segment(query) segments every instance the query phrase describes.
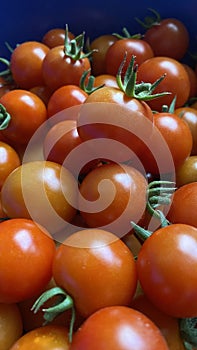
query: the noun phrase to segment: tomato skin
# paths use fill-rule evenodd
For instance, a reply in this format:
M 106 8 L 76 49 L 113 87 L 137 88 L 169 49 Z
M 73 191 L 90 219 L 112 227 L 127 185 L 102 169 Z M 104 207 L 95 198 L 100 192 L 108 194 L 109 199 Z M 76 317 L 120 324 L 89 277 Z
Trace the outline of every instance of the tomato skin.
M 131 301 L 136 289 L 137 277 L 134 257 L 127 246 L 115 235 L 107 231 L 93 228 L 94 229 L 86 229 L 76 232 L 68 237 L 57 249 L 53 263 L 53 276 L 56 284 L 66 290 L 69 295 L 73 298 L 77 312 L 83 317 L 87 317 L 97 310 L 103 307 L 113 305 L 128 305 Z
M 61 87 L 54 91 L 50 98 L 48 102 L 47 108 L 47 112 L 48 118 L 49 118 L 60 111 L 73 106 L 83 104 L 86 99 L 88 96 L 88 94 L 78 86 L 76 85 L 67 85 Z
M 23 326 L 21 314 L 18 305 L 14 303 L 10 304 L 0 303 L 0 323 L 1 327 L 0 344 L 0 349 L 5 350 L 9 350 L 13 343 L 22 336 L 23 330 Z
M 81 77 L 84 71 L 90 70 L 90 60 L 86 57 L 81 59 L 75 60 L 65 55 L 64 49 L 64 45 L 60 45 L 53 48 L 49 50 L 49 51 L 45 57 L 42 67 L 42 71 L 44 82 L 53 92 L 60 87 L 65 85 L 72 84 L 79 86 Z
M 45 104 L 47 106 L 49 99 L 52 94 L 51 90 L 46 86 L 44 85 L 38 85 L 40 86 L 35 86 L 32 88 L 28 90 L 33 93 L 39 97 Z
M 140 312 L 131 308 L 122 306 L 116 306 L 112 307 L 106 307 L 96 312 L 87 319 L 73 336 L 73 340 L 70 347 L 70 350 L 80 350 L 84 349 L 88 350 L 92 349 L 92 344 L 94 344 L 94 350 L 104 350 L 106 349 L 111 350 L 117 349 L 118 350 L 132 350 L 136 349 L 141 350 L 157 350 L 155 349 L 165 350 L 169 349 L 166 342 L 159 329 L 150 319 Z
M 89 227 L 99 227 L 109 230 L 118 236 L 121 237 L 130 231 L 131 227 L 130 221 L 139 222 L 144 212 L 146 205 L 146 197 L 147 181 L 143 175 L 139 171 L 132 167 L 128 166 L 123 166 L 113 163 L 105 164 L 90 171 L 83 180 L 79 189 L 81 195 L 78 200 L 80 213 Z M 99 187 L 103 184 L 103 188 Z M 83 202 L 85 198 L 87 202 Z M 95 205 L 93 210 L 93 204 Z
M 135 63 L 139 66 L 145 61 L 148 59 L 153 57 L 154 55 L 153 51 L 151 47 L 148 43 L 141 39 L 135 39 L 129 38 L 127 39 L 120 39 L 108 48 L 106 55 L 105 60 L 106 73 L 116 76 L 118 72 L 119 67 L 124 58 L 125 54 L 125 52 L 127 52 L 127 56 L 125 64 L 123 68 L 123 76 L 133 55 L 137 58 L 136 59 Z
M 171 206 L 167 216 L 171 223 L 182 223 L 186 224 L 191 225 L 197 228 L 197 218 L 196 214 L 197 206 L 197 182 L 192 182 L 187 184 L 186 184 L 176 189 L 176 190 L 173 195 L 172 200 Z
M 38 350 L 69 350 L 69 348 L 68 331 L 66 327 L 61 326 L 47 325 L 48 326 L 43 326 L 26 333 L 19 339 L 13 345 L 9 350 L 24 350 L 28 348 L 30 350 L 34 350 L 35 348 Z
M 175 170 L 179 168 L 182 165 L 186 158 L 190 156 L 192 148 L 192 135 L 190 129 L 188 125 L 183 119 L 178 117 L 177 114 L 173 113 L 160 112 L 154 114 L 154 125 L 156 129 L 154 131 L 151 140 L 151 148 L 148 148 L 147 151 L 140 155 L 141 160 L 147 171 L 153 174 L 159 174 L 159 169 L 156 161 L 153 156 L 152 151 L 155 149 L 161 149 L 161 153 L 160 155 L 163 167 L 162 168 L 162 172 L 166 173 L 170 173 L 174 169 L 171 169 L 171 165 L 168 161 L 165 156 L 162 152 L 161 143 L 161 137 L 162 135 L 170 152 L 172 156 L 173 163 Z
M 188 183 L 195 182 L 197 182 L 197 156 L 193 155 L 195 156 L 189 156 L 179 168 L 177 169 L 176 174 L 176 183 L 177 187 L 180 187 Z
M 21 160 L 18 154 L 13 147 L 12 147 L 8 144 L 0 141 L 0 191 L 1 189 L 3 184 L 8 175 L 16 168 L 20 165 L 21 165 Z
M 26 90 L 19 89 L 8 92 L 0 98 L 0 103 L 6 108 L 7 112 L 11 115 L 11 119 L 7 128 L 0 132 L 9 140 L 17 145 L 26 144 L 28 143 L 30 139 L 41 124 L 45 122 L 47 118 L 47 112 L 46 107 L 44 103 L 38 96 L 31 92 Z
M 197 155 L 197 111 L 195 108 L 189 107 L 182 107 L 175 109 L 175 114 L 176 114 L 186 122 L 187 122 L 188 125 L 191 131 L 193 140 L 193 144 L 191 152 L 191 155 Z
M 189 65 L 184 63 L 183 65 L 188 74 L 190 82 L 190 90 L 189 99 L 196 96 L 197 94 L 197 75 L 195 73 L 194 69 L 189 66 Z
M 50 48 L 52 48 L 60 45 L 64 45 L 65 39 L 65 29 L 61 28 L 52 28 L 45 33 L 42 38 L 42 43 L 46 45 Z M 68 41 L 70 38 L 70 40 L 74 39 L 74 34 L 69 31 L 68 32 Z
M 92 73 L 95 76 L 106 73 L 105 60 L 106 54 L 108 49 L 111 45 L 119 39 L 115 36 L 110 34 L 105 34 L 95 38 L 90 44 L 90 50 L 96 50 L 92 52 L 92 61 L 91 65 Z
M 13 50 L 10 61 L 10 68 L 14 81 L 20 89 L 29 89 L 35 86 L 39 85 L 43 85 L 42 66 L 43 60 L 49 50 L 47 46 L 40 42 L 36 41 L 27 41 L 20 44 Z
M 94 80 L 94 86 L 97 87 L 95 86 L 100 86 L 104 84 L 104 86 L 113 87 L 118 88 L 118 83 L 117 85 L 116 77 L 112 75 L 108 74 L 99 74 L 101 75 L 97 75 Z
M 161 311 L 173 317 L 181 318 L 190 317 L 195 317 L 197 310 L 196 296 L 197 292 L 197 263 L 196 265 L 197 257 L 196 250 L 197 244 L 197 228 L 193 226 L 180 223 L 181 224 L 173 224 L 156 230 L 143 244 L 140 250 L 136 264 L 140 284 L 147 298 Z
M 153 111 L 154 110 L 161 112 L 162 110 L 162 106 L 165 105 L 169 106 L 176 95 L 176 101 L 175 108 L 182 107 L 187 100 L 189 96 L 190 90 L 190 83 L 188 75 L 185 69 L 181 63 L 175 59 L 163 56 L 157 56 L 159 57 L 154 57 L 147 60 L 140 65 L 138 69 L 137 78 L 138 82 L 147 82 L 154 83 L 158 79 L 164 74 L 167 74 L 160 84 L 155 88 L 154 93 L 170 92 L 170 94 L 161 97 L 147 102 Z M 154 69 L 151 68 L 154 67 Z
M 167 18 L 162 20 L 158 23 L 154 25 L 145 32 L 144 36 L 144 40 L 149 43 L 153 50 L 155 56 L 165 56 L 173 58 L 178 60 L 182 59 L 186 52 L 188 48 L 189 44 L 189 34 L 186 26 L 179 20 L 175 18 Z
M 52 263 L 55 253 L 55 244 L 48 232 L 42 227 L 30 219 L 24 219 L 19 218 L 15 219 L 11 219 L 0 223 L 0 243 L 1 251 L 0 262 L 1 266 L 0 279 L 0 303 L 16 303 L 31 297 L 39 293 L 49 281 L 52 275 Z M 4 248 L 6 245 L 6 251 Z
M 118 162 L 123 162 L 128 160 L 133 157 L 132 152 L 136 155 L 143 151 L 143 145 L 142 138 L 148 138 L 152 133 L 153 123 L 152 125 L 153 115 L 152 111 L 146 102 L 138 100 L 134 98 L 130 98 L 124 94 L 124 92 L 119 89 L 111 87 L 102 87 L 89 95 L 85 101 L 80 111 L 77 122 L 78 133 L 83 141 L 92 140 L 99 140 L 99 138 L 104 138 L 113 140 L 117 141 L 123 145 L 128 147 L 128 152 L 124 147 L 123 151 L 119 144 L 113 145 L 114 151 L 113 150 L 114 160 Z M 104 154 L 102 158 L 106 158 Z M 144 131 L 146 128 L 146 134 Z M 108 147 L 110 149 L 110 143 Z
M 73 219 L 76 213 L 77 189 L 77 182 L 71 173 L 65 168 L 55 162 L 45 161 L 30 161 L 23 164 L 16 169 L 8 176 L 3 185 L 1 193 L 2 205 L 3 209 L 9 218 L 15 218 L 21 217 L 29 219 L 33 218 L 33 219 L 47 228 L 52 233 L 64 226 Z M 38 208 L 38 197 L 39 199 L 39 211 Z
M 182 339 L 181 340 L 179 329 L 179 324 L 178 319 L 170 316 L 162 312 L 153 305 L 147 298 L 144 294 L 138 294 L 133 300 L 131 306 L 133 308 L 141 312 L 154 322 L 161 331 L 166 340 L 167 343 L 169 347 L 169 350 L 185 350 Z

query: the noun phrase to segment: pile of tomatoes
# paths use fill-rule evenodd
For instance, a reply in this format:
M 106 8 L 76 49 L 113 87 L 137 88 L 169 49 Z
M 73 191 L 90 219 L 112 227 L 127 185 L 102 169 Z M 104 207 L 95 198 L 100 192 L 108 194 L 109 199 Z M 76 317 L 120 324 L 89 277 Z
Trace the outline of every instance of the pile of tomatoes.
M 196 349 L 195 334 L 197 311 L 197 66 L 195 59 L 192 66 L 186 62 L 190 40 L 188 31 L 184 23 L 175 18 L 162 18 L 152 9 L 153 21 L 139 21 L 144 27 L 143 34 L 130 34 L 127 28 L 123 28 L 122 33 L 104 34 L 92 40 L 86 40 L 85 34 L 73 34 L 69 28 L 53 28 L 44 34 L 41 41 L 27 41 L 10 48 L 10 61 L 0 58 L 7 68 L 0 74 L 0 189 L 1 193 L 0 210 L 0 350 L 48 349 L 71 350 L 91 349 L 124 350 L 173 350 Z

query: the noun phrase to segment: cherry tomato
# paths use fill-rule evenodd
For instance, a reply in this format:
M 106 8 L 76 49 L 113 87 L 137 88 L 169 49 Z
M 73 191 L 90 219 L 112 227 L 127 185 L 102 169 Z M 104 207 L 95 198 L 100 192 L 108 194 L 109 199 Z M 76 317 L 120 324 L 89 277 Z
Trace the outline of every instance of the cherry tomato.
M 108 74 L 99 74 L 101 75 L 97 75 L 94 80 L 94 85 L 95 87 L 104 85 L 105 86 L 118 88 L 118 83 L 117 85 L 116 77 L 112 75 Z
M 185 350 L 182 339 L 181 340 L 179 329 L 179 324 L 178 319 L 170 316 L 164 313 L 153 305 L 144 294 L 138 294 L 133 300 L 131 304 L 131 307 L 141 312 L 154 322 L 161 331 L 166 340 L 167 344 L 168 344 L 169 350 Z
M 119 89 L 111 87 L 102 87 L 92 93 L 88 96 L 80 110 L 77 122 L 78 133 L 83 141 L 93 140 L 94 151 L 97 158 L 101 158 L 101 150 L 104 149 L 103 158 L 107 157 L 107 152 L 111 152 L 112 160 L 119 162 L 127 161 L 143 150 L 143 144 L 142 139 L 145 140 L 149 139 L 153 128 L 153 115 L 152 111 L 146 102 L 126 96 L 124 92 Z M 98 139 L 106 139 L 107 145 L 100 145 L 104 141 Z M 96 144 L 98 144 L 98 153 L 97 150 Z
M 155 231 L 143 244 L 138 255 L 137 263 L 138 279 L 145 294 L 152 303 L 161 311 L 173 317 L 181 318 L 190 317 L 195 317 L 197 310 L 196 296 L 197 292 L 197 266 L 196 262 L 197 258 L 197 228 L 190 225 L 181 224 L 172 224 L 161 228 Z M 184 203 L 182 200 L 182 205 L 184 208 Z
M 129 232 L 131 228 L 130 222 L 133 221 L 137 223 L 141 218 L 144 212 L 146 205 L 146 198 L 147 180 L 139 171 L 132 167 L 113 163 L 109 163 L 96 168 L 88 173 L 83 180 L 80 186 L 79 209 L 82 216 L 89 227 L 97 227 L 104 228 L 111 231 L 115 234 L 120 237 Z
M 176 18 L 166 18 L 158 22 L 158 21 L 149 28 L 146 31 L 144 35 L 144 40 L 149 43 L 153 50 L 155 56 L 166 56 L 178 60 L 182 59 L 186 53 L 189 45 L 189 33 L 187 28 L 184 23 Z
M 30 139 L 39 127 L 46 121 L 47 117 L 47 112 L 46 107 L 44 103 L 38 96 L 27 90 L 16 89 L 8 92 L 0 98 L 0 104 L 2 104 L 11 117 L 11 119 L 6 129 L 1 130 L 1 133 L 9 140 L 17 145 L 26 144 L 28 143 Z
M 197 156 L 189 156 L 184 162 L 177 170 L 176 173 L 176 183 L 177 187 L 179 187 L 192 182 L 197 182 Z
M 142 313 L 129 307 L 119 306 L 112 306 L 101 309 L 90 316 L 73 336 L 73 340 L 70 346 L 70 350 L 80 350 L 84 349 L 88 350 L 92 349 L 92 344 L 94 344 L 94 350 L 106 349 L 111 350 L 117 349 L 120 350 L 132 350 L 136 349 L 141 350 L 167 350 L 169 349 L 166 342 L 159 329 L 149 318 Z
M 106 73 L 105 64 L 105 59 L 106 53 L 108 49 L 112 44 L 118 40 L 119 39 L 115 36 L 110 34 L 105 34 L 95 38 L 90 44 L 90 49 L 93 50 L 92 55 L 91 67 L 93 75 L 98 76 L 96 75 L 104 74 Z
M 33 93 L 39 97 L 45 104 L 47 106 L 49 99 L 52 94 L 52 92 L 47 86 L 44 85 L 40 86 L 35 86 L 32 88 L 28 90 Z
M 53 267 L 53 276 L 57 285 L 64 289 L 73 299 L 77 311 L 85 318 L 97 310 L 103 307 L 113 305 L 128 305 L 131 301 L 136 289 L 137 279 L 135 263 L 134 257 L 128 247 L 115 235 L 107 231 L 96 229 L 83 229 L 71 235 L 58 247 L 54 258 Z
M 46 45 L 50 48 L 52 48 L 60 45 L 64 45 L 65 37 L 65 29 L 61 28 L 52 28 L 46 32 L 42 38 L 42 43 Z M 74 34 L 69 31 L 68 33 L 68 37 L 71 41 L 74 37 Z
M 26 41 L 16 46 L 11 55 L 10 64 L 10 68 L 12 75 L 14 81 L 19 88 L 24 89 L 29 89 L 35 86 L 39 85 L 43 85 L 42 66 L 43 60 L 47 53 L 51 49 L 42 43 L 37 41 Z
M 69 348 L 68 331 L 66 327 L 60 326 L 50 325 L 46 325 L 48 326 L 43 326 L 35 329 L 25 334 L 15 342 L 11 348 L 8 350 L 26 350 L 27 348 L 30 350 L 34 350 L 35 348 L 38 350 L 69 350 Z
M 196 214 L 197 204 L 197 182 L 191 182 L 180 187 L 174 192 L 170 209 L 167 216 L 171 223 L 182 223 L 190 225 L 197 227 L 197 218 Z
M 0 349 L 5 350 L 9 350 L 10 348 L 14 343 L 18 339 L 22 336 L 23 330 L 23 326 L 21 314 L 18 305 L 14 303 L 10 304 L 0 303 L 0 323 L 1 327 L 0 340 Z
M 7 92 L 13 89 L 14 87 L 14 85 L 13 84 L 8 82 L 7 80 L 0 76 L 0 97 L 4 95 Z
M 189 66 L 189 65 L 184 63 L 183 65 L 187 72 L 189 77 L 190 83 L 190 90 L 189 99 L 196 96 L 197 94 L 197 75 L 195 73 L 194 69 Z
M 1 189 L 4 182 L 8 175 L 16 168 L 20 165 L 21 165 L 21 161 L 19 156 L 15 149 L 8 144 L 0 141 L 0 189 Z
M 187 122 L 191 131 L 193 140 L 193 146 L 191 151 L 191 155 L 197 155 L 197 111 L 195 108 L 189 107 L 181 107 L 176 109 L 175 110 L 175 114 L 176 114 L 182 119 Z
M 1 250 L 0 263 L 1 267 L 0 278 L 0 303 L 12 303 L 19 302 L 38 294 L 50 280 L 52 276 L 52 263 L 55 252 L 55 244 L 48 232 L 32 220 L 28 219 L 16 218 L 18 219 L 11 219 L 0 223 L 0 244 Z
M 190 129 L 188 125 L 183 119 L 178 117 L 175 113 L 160 112 L 154 114 L 154 124 L 155 128 L 151 140 L 151 147 L 147 148 L 146 152 L 143 153 L 139 156 L 144 166 L 147 171 L 153 174 L 158 174 L 162 171 L 164 173 L 169 173 L 173 171 L 172 164 L 168 162 L 168 154 L 165 154 L 165 150 L 166 149 L 162 150 L 162 143 L 161 137 L 163 137 L 170 152 L 172 157 L 173 163 L 173 167 L 176 169 L 182 165 L 186 158 L 190 156 L 192 148 L 192 135 Z M 159 165 L 163 164 L 162 165 L 162 169 L 159 169 L 157 162 L 154 158 L 153 151 L 155 150 L 160 152 L 160 160 Z
M 123 76 L 133 55 L 136 57 L 136 63 L 138 66 L 148 59 L 153 57 L 154 55 L 153 51 L 151 47 L 148 43 L 141 39 L 135 39 L 129 38 L 127 39 L 120 39 L 108 48 L 105 59 L 106 73 L 116 76 L 116 75 L 125 55 L 126 52 L 127 54 L 126 61 L 123 70 Z
M 187 100 L 189 96 L 190 92 L 190 83 L 188 75 L 185 69 L 182 64 L 178 61 L 172 58 L 161 56 L 159 57 L 154 57 L 147 60 L 140 65 L 138 69 L 137 78 L 139 82 L 149 82 L 153 84 L 155 81 L 165 74 L 166 74 L 165 78 L 159 84 L 154 91 L 154 93 L 170 92 L 170 94 L 161 97 L 148 102 L 152 109 L 158 111 L 158 112 L 162 111 L 162 106 L 165 105 L 169 106 L 176 95 L 176 108 L 183 106 Z M 154 67 L 154 69 L 151 68 Z
M 50 89 L 54 91 L 60 87 L 66 85 L 73 84 L 79 86 L 81 77 L 84 71 L 88 71 L 91 67 L 90 66 L 90 62 L 88 57 L 77 59 L 73 59 L 65 54 L 65 49 L 64 45 L 60 45 L 50 49 L 45 58 L 43 62 L 42 69 L 43 76 L 44 82 Z
M 88 94 L 78 86 L 76 85 L 64 85 L 66 86 L 62 86 L 53 92 L 48 102 L 47 108 L 48 118 L 49 118 L 60 111 L 70 107 L 84 103 L 84 102 L 88 96 Z
M 32 218 L 39 223 L 48 228 L 49 232 L 53 233 L 72 220 L 76 212 L 77 188 L 77 182 L 71 173 L 65 168 L 55 162 L 41 161 L 31 161 L 24 163 L 16 169 L 8 176 L 3 185 L 1 193 L 2 205 L 3 209 L 7 215 L 11 218 L 23 217 L 28 219 Z

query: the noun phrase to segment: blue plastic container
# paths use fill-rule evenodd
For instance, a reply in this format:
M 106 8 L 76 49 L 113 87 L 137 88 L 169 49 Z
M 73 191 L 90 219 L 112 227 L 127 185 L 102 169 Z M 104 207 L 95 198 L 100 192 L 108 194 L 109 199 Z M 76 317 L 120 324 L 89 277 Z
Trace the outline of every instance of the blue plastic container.
M 95 1 L 85 0 L 81 1 L 51 0 L 42 0 L 26 1 L 24 0 L 10 1 L 3 0 L 1 4 L 0 15 L 1 32 L 0 39 L 0 57 L 9 57 L 9 52 L 5 45 L 5 40 L 13 47 L 26 40 L 40 40 L 46 31 L 54 27 L 64 27 L 67 22 L 69 29 L 76 34 L 80 34 L 83 30 L 89 38 L 93 38 L 101 34 L 116 32 L 121 32 L 125 25 L 131 33 L 143 32 L 143 28 L 136 22 L 135 17 L 142 19 L 150 13 L 147 8 L 153 8 L 159 12 L 163 18 L 168 16 L 177 18 L 181 20 L 187 25 L 191 38 L 191 45 L 192 49 L 196 47 L 197 53 L 197 23 L 196 19 L 197 5 L 196 0 L 180 1 L 162 0 L 154 0 L 148 1 L 144 0 L 136 1 L 103 0 Z

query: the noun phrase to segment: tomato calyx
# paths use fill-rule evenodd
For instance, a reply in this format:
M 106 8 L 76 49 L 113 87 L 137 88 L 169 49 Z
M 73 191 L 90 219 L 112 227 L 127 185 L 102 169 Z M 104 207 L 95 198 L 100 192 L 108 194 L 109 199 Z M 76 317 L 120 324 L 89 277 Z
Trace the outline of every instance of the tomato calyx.
M 135 19 L 143 28 L 148 29 L 154 26 L 159 25 L 160 25 L 161 20 L 161 16 L 160 15 L 155 9 L 149 8 L 148 7 L 149 12 L 150 10 L 154 16 L 155 17 L 150 16 L 146 16 L 144 19 L 144 21 L 140 20 L 139 18 L 135 17 Z
M 77 36 L 71 40 L 69 38 L 69 34 L 68 25 L 66 25 L 65 33 L 64 50 L 64 54 L 69 57 L 73 60 L 75 61 L 91 56 L 92 52 L 93 51 L 90 51 L 86 53 L 83 52 L 84 46 L 84 40 L 85 32 Z
M 1 104 L 0 105 L 0 130 L 3 130 L 7 128 L 11 119 L 11 115 L 7 112 L 6 108 Z
M 152 84 L 147 82 L 136 83 L 137 79 L 137 71 L 138 67 L 135 63 L 135 58 L 136 58 L 133 54 L 132 56 L 127 69 L 123 78 L 122 75 L 123 69 L 126 62 L 127 53 L 126 52 L 123 60 L 120 65 L 118 72 L 116 76 L 117 83 L 119 87 L 128 97 L 135 98 L 139 100 L 147 101 L 164 96 L 172 93 L 168 92 L 164 92 L 155 94 L 152 93 L 155 89 L 165 77 L 166 75 L 165 73 Z
M 69 330 L 69 341 L 71 344 L 72 340 L 73 330 L 75 319 L 75 311 L 73 299 L 61 288 L 59 287 L 53 287 L 40 295 L 33 305 L 31 309 L 34 313 L 37 313 L 40 309 L 44 312 L 44 316 L 43 316 L 45 321 L 43 325 L 45 325 L 51 322 L 60 314 L 67 310 L 71 309 L 72 313 L 71 318 Z M 46 308 L 42 306 L 49 300 L 55 297 L 56 297 L 57 297 L 57 299 L 53 306 Z
M 183 340 L 186 350 L 193 350 L 193 346 L 194 347 L 196 348 L 197 344 L 197 317 L 192 317 L 194 318 L 184 318 L 179 320 L 179 328 L 181 337 Z
M 126 27 L 123 27 L 122 31 L 123 33 L 123 35 L 116 33 L 112 33 L 112 35 L 113 35 L 119 39 L 140 39 L 144 36 L 143 35 L 139 33 L 135 34 L 131 35 L 133 34 L 130 34 L 130 33 Z
M 81 89 L 87 93 L 89 95 L 93 92 L 105 86 L 105 84 L 100 85 L 95 87 L 94 85 L 95 77 L 93 75 L 89 75 L 91 69 L 88 70 L 83 72 L 82 76 L 81 77 L 79 85 Z M 87 77 L 88 79 L 87 84 L 86 81 Z

